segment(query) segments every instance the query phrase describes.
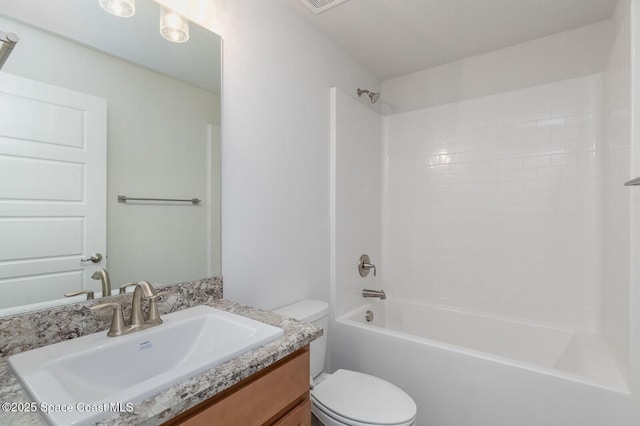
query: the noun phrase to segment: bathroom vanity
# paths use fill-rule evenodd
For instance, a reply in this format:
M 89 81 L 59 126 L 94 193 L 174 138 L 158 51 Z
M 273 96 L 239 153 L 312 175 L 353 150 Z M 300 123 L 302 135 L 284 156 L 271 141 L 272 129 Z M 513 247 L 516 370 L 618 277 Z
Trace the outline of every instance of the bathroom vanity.
M 222 283 L 201 281 L 191 285 L 183 283 L 176 287 L 176 293 L 165 297 L 160 303 L 161 314 L 173 312 L 197 305 L 207 305 L 284 329 L 284 335 L 262 346 L 165 389 L 148 398 L 133 403 L 132 410 L 112 413 L 98 425 L 161 425 L 208 425 L 212 424 L 231 425 L 273 424 L 280 425 L 307 425 L 310 419 L 309 388 L 309 343 L 322 335 L 322 328 L 222 299 Z M 84 306 L 61 307 L 48 311 L 0 320 L 0 402 L 29 403 L 30 399 L 7 366 L 6 359 L 11 355 L 40 346 L 95 332 L 96 328 L 105 332 L 108 326 L 109 315 L 96 314 L 86 309 L 93 302 L 86 302 Z M 4 412 L 0 413 L 0 424 L 39 425 L 45 424 L 37 412 Z M 128 294 L 114 297 L 126 306 Z M 119 368 L 115 359 L 113 365 L 105 368 Z
M 164 424 L 168 425 L 201 426 L 217 424 L 224 425 L 250 425 L 309 426 L 311 418 L 311 405 L 309 397 L 309 346 L 307 345 L 286 358 L 259 372 L 204 402 Z

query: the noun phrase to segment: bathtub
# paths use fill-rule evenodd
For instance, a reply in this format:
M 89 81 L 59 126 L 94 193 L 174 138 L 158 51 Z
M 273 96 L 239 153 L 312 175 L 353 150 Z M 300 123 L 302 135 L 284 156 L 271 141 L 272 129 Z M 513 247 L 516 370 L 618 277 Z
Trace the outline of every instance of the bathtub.
M 385 300 L 364 305 L 334 320 L 329 330 L 330 369 L 347 368 L 379 376 L 394 383 L 409 393 L 418 405 L 418 425 L 453 426 L 543 425 L 580 426 L 625 425 L 628 418 L 622 410 L 616 410 L 629 395 L 628 389 L 602 336 L 595 334 L 584 334 L 521 322 L 403 301 Z M 603 410 L 607 405 L 620 416 L 619 422 L 612 418 L 610 410 Z M 367 311 L 372 314 L 372 321 L 367 321 Z

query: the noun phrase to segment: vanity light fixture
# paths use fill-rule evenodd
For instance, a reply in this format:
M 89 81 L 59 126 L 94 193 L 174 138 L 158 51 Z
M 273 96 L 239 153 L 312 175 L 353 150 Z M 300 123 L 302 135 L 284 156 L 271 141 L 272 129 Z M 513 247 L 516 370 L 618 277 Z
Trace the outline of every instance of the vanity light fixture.
M 166 39 L 172 42 L 183 43 L 189 40 L 189 24 L 188 20 L 182 17 L 182 16 L 171 10 L 161 7 L 160 10 L 160 34 Z
M 99 0 L 99 4 L 104 10 L 113 15 L 121 17 L 132 17 L 135 13 L 135 0 Z
M 12 33 L 5 33 L 0 30 L 0 70 L 4 64 L 9 56 L 12 52 L 15 46 L 19 40 L 18 36 Z

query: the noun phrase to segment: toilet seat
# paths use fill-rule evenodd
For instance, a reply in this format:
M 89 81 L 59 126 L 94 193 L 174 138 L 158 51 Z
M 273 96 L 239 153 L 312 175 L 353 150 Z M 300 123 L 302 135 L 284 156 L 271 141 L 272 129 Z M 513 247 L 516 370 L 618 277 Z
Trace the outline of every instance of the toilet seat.
M 314 407 L 325 415 L 343 424 L 353 426 L 381 425 L 390 426 L 408 426 L 414 424 L 417 411 L 414 401 L 404 392 L 393 384 L 374 376 L 348 370 L 338 370 L 315 386 L 311 393 L 311 397 Z

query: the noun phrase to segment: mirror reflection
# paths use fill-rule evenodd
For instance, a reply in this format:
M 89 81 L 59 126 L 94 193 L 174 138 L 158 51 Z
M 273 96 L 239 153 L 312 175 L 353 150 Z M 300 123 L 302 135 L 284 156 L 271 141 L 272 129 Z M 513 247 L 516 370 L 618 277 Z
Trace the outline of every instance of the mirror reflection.
M 135 0 L 135 14 L 125 19 L 106 12 L 96 0 L 0 0 L 0 33 L 18 37 L 0 72 L 0 316 L 86 299 L 85 293 L 67 299 L 62 295 L 79 291 L 92 291 L 100 298 L 107 275 L 115 294 L 120 285 L 141 280 L 166 284 L 220 275 L 220 37 L 188 21 L 188 41 L 173 43 L 160 33 L 161 6 L 151 0 Z M 127 196 L 126 202 L 118 202 L 118 196 Z

